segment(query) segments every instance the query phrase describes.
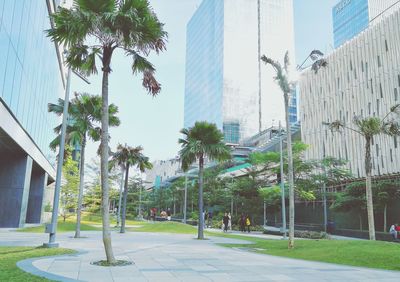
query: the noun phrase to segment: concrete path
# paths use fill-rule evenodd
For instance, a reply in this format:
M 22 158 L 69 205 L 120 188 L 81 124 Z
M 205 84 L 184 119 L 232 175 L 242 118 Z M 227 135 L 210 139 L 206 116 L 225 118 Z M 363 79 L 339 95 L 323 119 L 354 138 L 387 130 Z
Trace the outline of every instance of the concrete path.
M 244 241 L 216 237 L 202 241 L 196 240 L 193 235 L 186 235 L 133 232 L 124 234 L 112 233 L 114 250 L 117 258 L 133 261 L 135 265 L 109 268 L 91 265 L 93 261 L 104 259 L 104 253 L 101 240 L 101 232 L 83 232 L 87 238 L 77 239 L 70 238 L 73 234 L 59 234 L 58 241 L 63 247 L 81 250 L 80 254 L 24 261 L 18 264 L 25 270 L 60 281 L 128 281 L 247 281 L 399 281 L 400 272 L 395 272 L 343 266 L 339 265 L 290 259 L 258 254 L 237 249 L 220 247 L 215 243 L 243 243 Z M 47 240 L 46 234 L 19 233 L 11 232 L 0 232 L 0 245 L 39 245 Z

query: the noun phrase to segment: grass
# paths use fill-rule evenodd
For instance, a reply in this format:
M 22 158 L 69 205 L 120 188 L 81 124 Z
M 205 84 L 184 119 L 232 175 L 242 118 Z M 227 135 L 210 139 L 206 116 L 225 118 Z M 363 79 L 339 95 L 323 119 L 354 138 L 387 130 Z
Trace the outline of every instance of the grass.
M 197 228 L 192 226 L 177 222 L 163 221 L 165 222 L 154 222 L 156 223 L 148 222 L 141 222 L 137 224 L 141 227 L 139 228 L 136 227 L 132 228 L 127 228 L 128 231 L 147 232 L 167 233 L 182 234 L 197 234 Z
M 292 258 L 314 261 L 333 263 L 345 265 L 392 270 L 400 270 L 400 244 L 380 241 L 354 240 L 297 240 L 295 243 L 295 248 L 290 251 L 287 247 L 287 241 L 277 240 L 269 240 L 239 236 L 234 237 L 242 239 L 255 243 L 250 246 L 245 244 L 241 245 L 235 244 L 220 244 L 226 247 L 236 247 L 246 248 L 252 251 L 259 253 Z
M 57 232 L 61 233 L 75 231 L 75 222 L 68 221 L 64 222 L 63 221 L 59 221 L 57 225 Z M 43 233 L 44 233 L 45 229 L 45 225 L 41 225 L 39 226 L 22 228 L 17 231 L 22 232 Z M 97 231 L 102 230 L 100 229 L 102 228 L 91 225 L 83 223 L 81 223 L 81 231 Z
M 74 251 L 72 250 L 58 248 L 52 249 L 43 248 L 27 247 L 0 247 L 0 281 L 27 281 L 31 282 L 44 281 L 50 281 L 50 280 L 32 275 L 21 270 L 16 266 L 16 263 L 21 260 L 35 257 L 50 256 L 57 255 L 74 253 Z

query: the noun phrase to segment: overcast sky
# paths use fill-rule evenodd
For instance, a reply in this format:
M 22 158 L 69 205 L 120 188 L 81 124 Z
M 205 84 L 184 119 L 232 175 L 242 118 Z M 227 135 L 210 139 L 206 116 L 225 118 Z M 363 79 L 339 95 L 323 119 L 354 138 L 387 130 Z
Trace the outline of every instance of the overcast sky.
M 151 56 L 150 60 L 157 68 L 157 79 L 162 83 L 162 92 L 155 98 L 150 97 L 142 87 L 140 79 L 133 77 L 130 67 L 130 60 L 119 53 L 114 56 L 112 63 L 112 72 L 110 76 L 109 87 L 110 102 L 114 103 L 119 107 L 120 127 L 111 129 L 111 147 L 115 148 L 117 143 L 126 143 L 132 146 L 142 145 L 145 153 L 152 161 L 171 158 L 178 154 L 179 146 L 177 141 L 180 136 L 179 131 L 183 126 L 183 113 L 185 66 L 186 25 L 202 0 L 150 0 L 152 5 L 160 20 L 165 23 L 165 29 L 169 34 L 167 51 L 157 56 Z M 295 45 L 297 64 L 301 62 L 309 53 L 313 49 L 319 49 L 326 53 L 332 52 L 332 35 L 331 8 L 339 0 L 294 0 Z M 101 75 L 90 77 L 91 84 L 87 85 L 74 76 L 72 80 L 72 91 L 101 94 Z M 89 143 L 87 153 L 87 160 L 95 157 L 98 144 Z

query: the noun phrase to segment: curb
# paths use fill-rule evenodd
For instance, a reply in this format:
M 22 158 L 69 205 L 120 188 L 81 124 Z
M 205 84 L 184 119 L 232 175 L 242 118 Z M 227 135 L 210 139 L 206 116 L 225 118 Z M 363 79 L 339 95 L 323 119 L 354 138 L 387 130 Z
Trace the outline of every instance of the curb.
M 77 280 L 58 275 L 54 274 L 41 270 L 37 268 L 33 265 L 33 262 L 37 260 L 46 259 L 76 256 L 86 253 L 88 253 L 86 251 L 82 251 L 81 250 L 73 254 L 69 254 L 50 256 L 46 256 L 38 257 L 22 260 L 17 262 L 17 267 L 22 270 L 33 275 L 51 280 L 65 282 L 79 282 L 82 280 Z

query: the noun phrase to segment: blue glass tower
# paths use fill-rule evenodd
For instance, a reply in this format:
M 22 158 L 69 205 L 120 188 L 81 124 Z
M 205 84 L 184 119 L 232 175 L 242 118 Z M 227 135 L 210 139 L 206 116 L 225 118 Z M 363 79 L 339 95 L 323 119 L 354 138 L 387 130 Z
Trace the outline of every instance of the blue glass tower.
M 59 122 L 57 116 L 47 113 L 47 103 L 55 103 L 63 92 L 63 80 L 64 76 L 59 47 L 54 44 L 45 36 L 45 31 L 51 27 L 49 15 L 54 11 L 54 2 L 42 0 L 0 0 L 0 227 L 21 227 L 26 223 L 41 223 L 44 210 L 44 206 L 51 203 L 50 188 L 46 188 L 54 176 L 54 169 L 51 163 L 55 155 L 49 150 L 49 143 L 54 137 L 53 129 Z
M 186 72 L 184 115 L 184 127 L 186 128 L 194 125 L 195 121 L 208 121 L 216 124 L 218 128 L 222 129 L 223 123 L 222 107 L 223 99 L 223 47 L 224 39 L 223 35 L 224 21 L 224 1 L 204 0 L 190 21 L 187 26 Z
M 341 45 L 348 40 L 349 40 L 368 27 L 369 23 L 369 17 L 368 0 L 341 0 L 338 4 L 333 7 L 332 12 L 333 23 L 334 45 L 335 49 Z

